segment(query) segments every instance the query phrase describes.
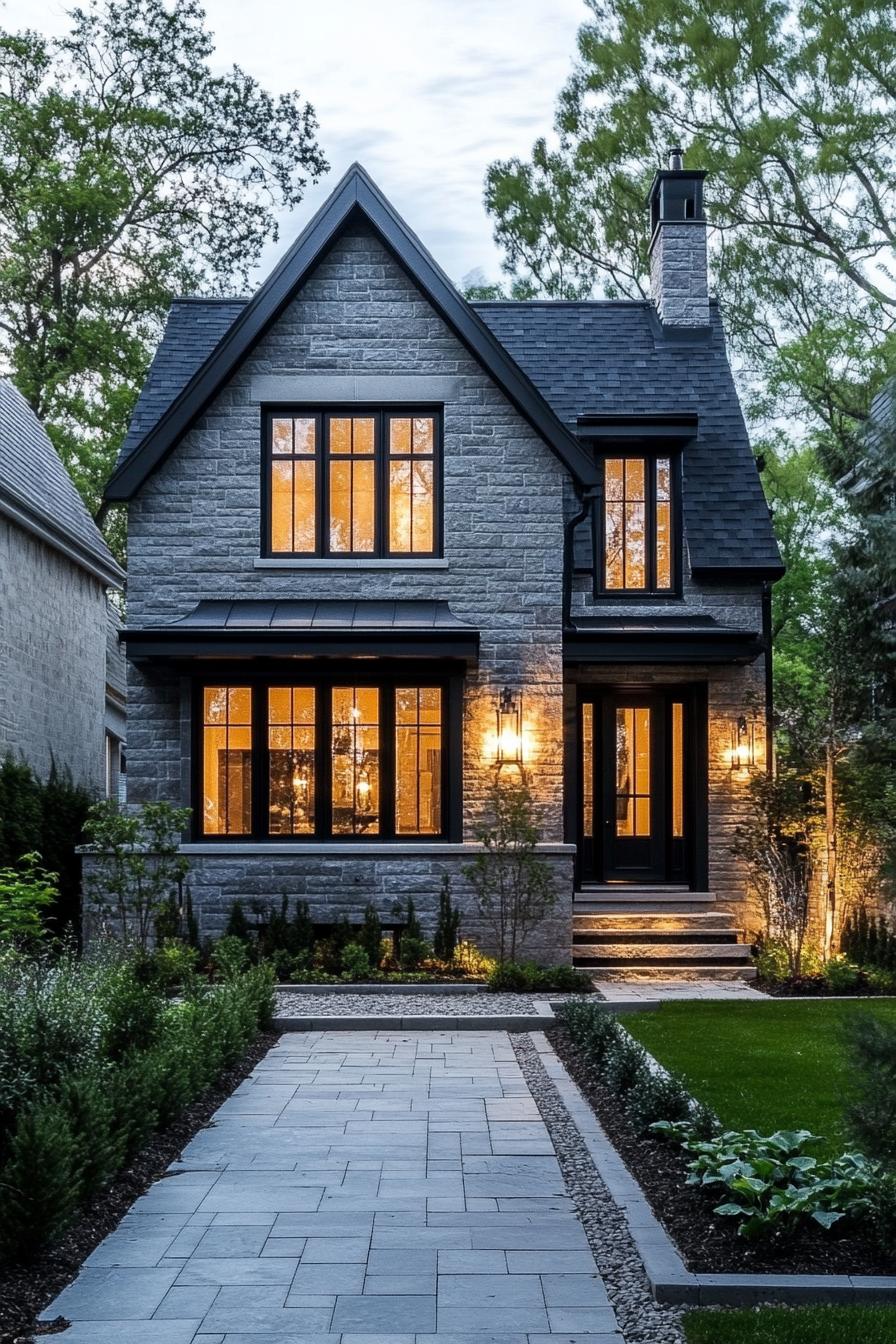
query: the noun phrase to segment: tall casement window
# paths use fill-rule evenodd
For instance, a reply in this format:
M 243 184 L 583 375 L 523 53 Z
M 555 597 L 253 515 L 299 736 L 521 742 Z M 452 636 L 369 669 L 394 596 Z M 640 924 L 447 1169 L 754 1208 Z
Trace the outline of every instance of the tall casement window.
M 249 686 L 203 685 L 196 696 L 200 710 L 197 788 L 202 791 L 201 806 L 195 809 L 200 836 L 331 840 L 445 837 L 448 784 L 447 725 L 448 687 L 444 684 L 407 684 L 407 679 L 380 684 L 351 684 L 348 678 L 302 685 L 264 682 Z M 461 762 L 459 740 L 452 778 L 459 784 Z
M 679 582 L 676 461 L 666 456 L 604 458 L 603 498 L 595 532 L 598 554 L 595 568 L 599 591 L 605 594 L 672 594 Z
M 270 412 L 265 419 L 265 489 L 264 550 L 270 556 L 386 558 L 439 555 L 442 508 L 439 497 L 441 416 L 434 410 L 285 411 Z

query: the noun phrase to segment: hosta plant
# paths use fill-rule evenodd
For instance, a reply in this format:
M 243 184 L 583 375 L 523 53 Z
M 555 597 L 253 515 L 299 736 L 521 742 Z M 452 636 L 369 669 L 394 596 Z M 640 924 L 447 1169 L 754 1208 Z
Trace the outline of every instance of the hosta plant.
M 827 1229 L 842 1218 L 868 1215 L 872 1211 L 875 1190 L 882 1177 L 879 1165 L 852 1151 L 830 1161 L 820 1161 L 806 1149 L 820 1140 L 808 1131 L 780 1131 L 766 1136 L 754 1130 L 726 1131 L 711 1139 L 698 1137 L 690 1123 L 661 1121 L 650 1127 L 654 1133 L 678 1140 L 692 1157 L 687 1180 L 689 1185 L 716 1188 L 725 1195 L 712 1211 L 718 1216 L 738 1219 L 738 1234 L 749 1240 L 789 1229 L 806 1217 Z

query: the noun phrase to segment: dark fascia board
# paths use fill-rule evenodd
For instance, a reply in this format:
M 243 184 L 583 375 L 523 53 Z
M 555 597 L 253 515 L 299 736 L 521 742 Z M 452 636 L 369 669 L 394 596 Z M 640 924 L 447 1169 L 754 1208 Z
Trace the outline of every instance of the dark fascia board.
M 566 664 L 732 664 L 753 662 L 764 652 L 764 642 L 758 633 L 747 631 L 733 631 L 687 634 L 662 631 L 627 634 L 607 631 L 573 631 L 564 632 L 563 658 Z
M 347 173 L 208 358 L 125 462 L 116 469 L 105 488 L 106 501 L 128 501 L 171 451 L 298 290 L 312 269 L 355 216 L 364 218 L 464 344 L 581 485 L 595 484 L 597 471 L 589 453 L 562 422 L 477 313 L 462 296 L 363 169 L 356 163 Z
M 589 441 L 605 441 L 623 440 L 687 442 L 696 436 L 698 429 L 698 417 L 696 413 L 685 412 L 681 413 L 617 415 L 596 413 L 579 416 L 577 422 L 579 439 Z
M 735 568 L 730 566 L 706 566 L 692 565 L 692 577 L 699 583 L 717 586 L 730 583 L 736 586 L 766 581 L 775 582 L 785 574 L 786 568 L 782 563 L 759 566 L 744 566 Z
M 287 657 L 444 658 L 462 659 L 473 665 L 478 660 L 479 632 L 431 629 L 403 632 L 387 629 L 334 630 L 330 629 L 272 630 L 172 630 L 148 628 L 124 630 L 121 636 L 131 660 L 159 659 Z

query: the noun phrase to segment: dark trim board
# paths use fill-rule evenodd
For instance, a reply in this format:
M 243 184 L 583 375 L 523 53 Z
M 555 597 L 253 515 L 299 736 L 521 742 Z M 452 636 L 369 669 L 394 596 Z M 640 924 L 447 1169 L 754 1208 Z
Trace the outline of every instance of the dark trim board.
M 110 502 L 131 500 L 151 473 L 160 465 L 235 372 L 238 366 L 292 299 L 316 265 L 353 221 L 367 223 L 464 345 L 582 486 L 595 482 L 595 468 L 590 452 L 560 419 L 472 306 L 466 301 L 359 164 L 354 164 L 260 289 L 246 305 L 218 345 L 131 454 L 114 472 L 103 496 Z
M 204 632 L 191 630 L 176 632 L 146 629 L 129 631 L 125 637 L 129 659 L 135 662 L 158 659 L 173 660 L 241 657 L 248 659 L 271 657 L 294 659 L 363 657 L 390 658 L 459 659 L 471 664 L 478 662 L 479 634 L 436 631 L 406 632 L 402 633 L 367 631 L 336 632 L 332 631 L 263 632 L 255 631 Z

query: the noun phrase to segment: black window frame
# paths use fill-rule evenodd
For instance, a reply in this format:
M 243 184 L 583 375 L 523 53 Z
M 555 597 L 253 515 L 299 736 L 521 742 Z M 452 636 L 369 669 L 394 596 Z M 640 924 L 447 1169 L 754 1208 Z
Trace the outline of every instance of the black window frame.
M 671 447 L 644 447 L 639 444 L 626 443 L 606 447 L 599 453 L 600 480 L 593 507 L 592 526 L 594 596 L 602 600 L 631 601 L 680 598 L 682 594 L 682 524 L 681 451 Z M 644 588 L 609 588 L 606 583 L 606 565 L 605 466 L 608 459 L 639 459 L 645 462 L 646 493 L 647 583 Z M 671 521 L 671 584 L 667 587 L 656 587 L 656 462 L 664 458 L 670 462 Z
M 250 669 L 244 664 L 213 663 L 192 681 L 192 767 L 191 772 L 192 840 L 205 844 L 371 845 L 380 844 L 419 845 L 460 842 L 462 835 L 463 742 L 463 698 L 464 670 L 427 661 L 413 660 L 375 671 L 357 661 L 329 663 L 322 669 L 300 660 Z M 238 834 L 206 834 L 203 828 L 203 692 L 210 686 L 250 686 L 252 695 L 252 831 Z M 334 833 L 331 818 L 331 759 L 332 689 L 336 686 L 374 687 L 380 691 L 380 828 L 376 834 Z M 316 691 L 315 745 L 315 832 L 304 834 L 269 834 L 269 784 L 267 691 L 270 687 L 313 686 Z M 442 760 L 441 795 L 442 827 L 438 833 L 398 833 L 395 828 L 395 689 L 401 687 L 438 687 L 442 692 Z
M 331 404 L 278 403 L 263 405 L 261 419 L 261 558 L 304 560 L 399 560 L 410 561 L 443 558 L 443 406 L 423 403 Z M 367 551 L 335 551 L 330 548 L 329 527 L 329 422 L 335 418 L 374 418 L 374 549 Z M 433 445 L 433 547 L 429 550 L 392 551 L 389 546 L 389 443 L 388 424 L 391 419 L 411 419 L 415 417 L 432 418 L 434 422 Z M 315 526 L 316 545 L 313 551 L 276 551 L 272 545 L 272 505 L 273 421 L 279 418 L 306 418 L 315 420 L 316 507 Z

